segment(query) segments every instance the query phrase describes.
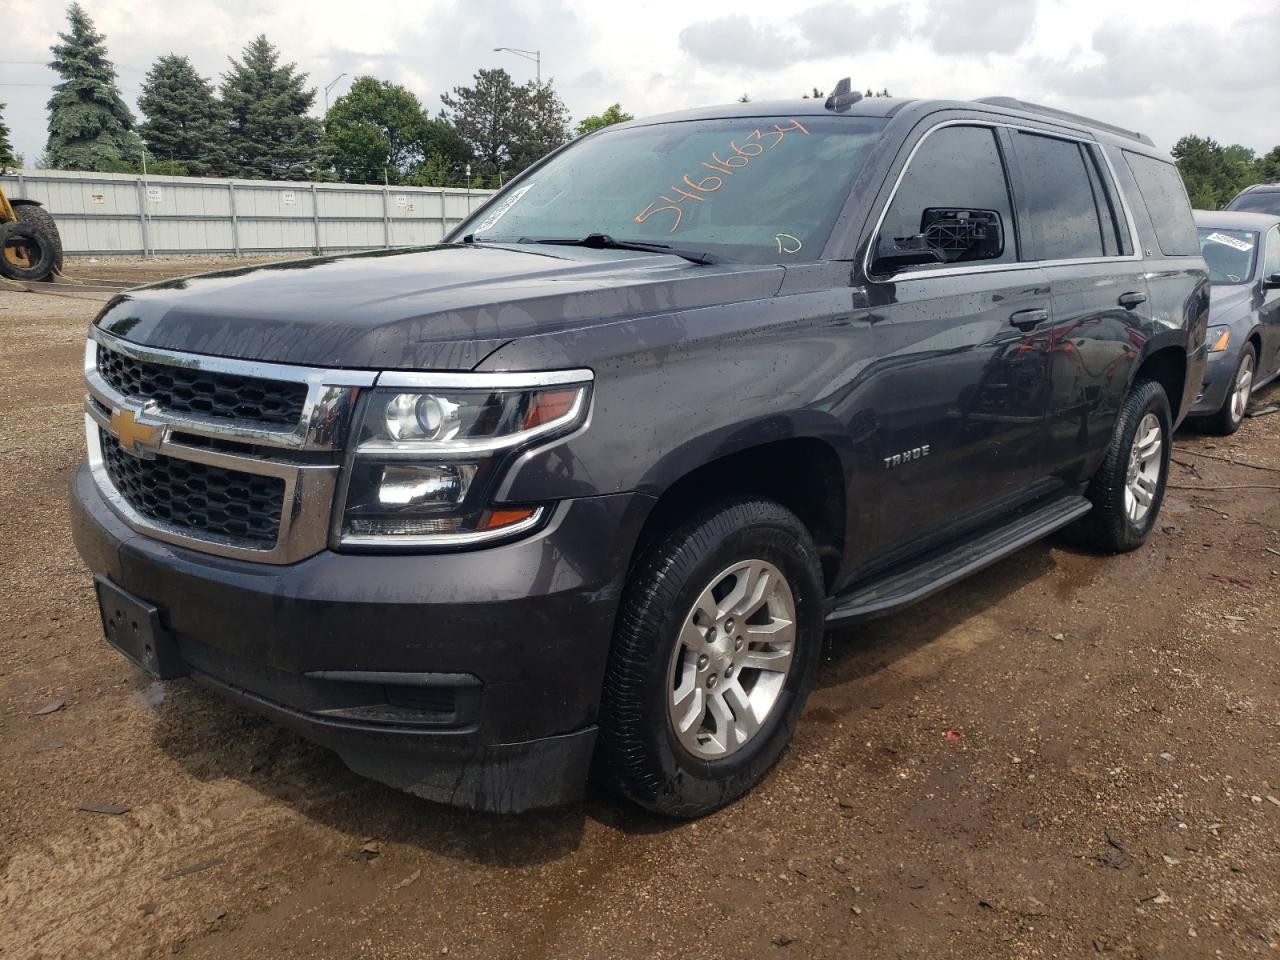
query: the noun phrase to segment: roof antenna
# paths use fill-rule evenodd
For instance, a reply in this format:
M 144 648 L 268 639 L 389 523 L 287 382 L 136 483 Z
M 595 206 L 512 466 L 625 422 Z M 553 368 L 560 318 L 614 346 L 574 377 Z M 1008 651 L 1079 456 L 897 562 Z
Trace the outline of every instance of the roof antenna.
M 847 77 L 840 80 L 831 94 L 825 101 L 825 109 L 837 111 L 843 111 L 864 98 L 862 92 L 852 90 L 851 79 Z

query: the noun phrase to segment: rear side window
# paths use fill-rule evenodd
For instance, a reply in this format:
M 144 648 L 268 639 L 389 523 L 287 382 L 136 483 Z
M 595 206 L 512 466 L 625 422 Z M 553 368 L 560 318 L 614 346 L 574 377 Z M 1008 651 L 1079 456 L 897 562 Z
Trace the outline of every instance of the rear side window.
M 1149 213 L 1161 252 L 1167 256 L 1194 256 L 1199 254 L 1198 237 L 1184 185 L 1176 168 L 1172 164 L 1142 155 L 1124 151 L 1124 157 L 1137 182 L 1141 197 Z
M 1039 259 L 1056 260 L 1103 257 L 1117 252 L 1117 240 L 1113 218 L 1108 210 L 1105 220 L 1110 233 L 1109 245 L 1104 238 L 1104 218 L 1098 202 L 1107 203 L 1096 171 L 1091 171 L 1092 159 L 1080 143 L 1037 134 L 1018 132 L 1015 137 L 1025 187 L 1019 197 L 1019 207 L 1028 226 L 1039 235 L 1041 246 Z
M 1227 204 L 1225 209 L 1229 211 L 1250 212 L 1256 212 L 1280 215 L 1280 190 L 1254 190 L 1240 194 Z
M 932 247 L 946 248 L 946 259 L 934 264 L 917 264 L 913 268 L 926 269 L 976 261 L 991 263 L 1016 262 L 1017 254 L 1016 236 L 1008 180 L 993 128 L 978 126 L 950 126 L 936 129 L 925 137 L 912 158 L 888 210 L 878 236 L 898 240 L 920 237 Z M 973 224 L 990 224 L 992 214 L 999 216 L 999 232 L 985 228 L 985 240 L 972 240 Z M 958 247 L 962 242 L 969 245 L 962 251 Z

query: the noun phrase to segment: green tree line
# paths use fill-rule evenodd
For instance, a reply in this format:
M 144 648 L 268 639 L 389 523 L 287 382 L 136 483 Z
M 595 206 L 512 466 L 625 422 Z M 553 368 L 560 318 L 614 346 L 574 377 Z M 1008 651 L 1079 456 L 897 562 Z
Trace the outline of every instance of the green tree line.
M 1260 157 L 1251 149 L 1238 144 L 1223 146 L 1212 139 L 1189 134 L 1178 140 L 1173 149 L 1173 156 L 1185 183 L 1193 208 L 1212 210 L 1219 209 L 1245 187 L 1258 183 L 1280 180 L 1280 145 Z
M 461 85 L 442 95 L 443 110 L 433 118 L 414 94 L 401 85 L 368 76 L 357 77 L 320 120 L 310 115 L 318 91 L 294 63 L 282 62 L 279 50 L 263 35 L 256 36 L 230 64 L 218 85 L 200 75 L 188 57 L 172 53 L 159 57 L 146 73 L 138 100 L 140 122 L 120 95 L 115 68 L 107 56 L 106 40 L 77 1 L 67 9 L 67 30 L 59 35 L 50 65 L 60 78 L 49 101 L 48 141 L 40 165 L 48 168 L 116 172 L 151 172 L 159 174 L 228 176 L 250 179 L 334 180 L 399 184 L 496 186 L 576 136 L 631 117 L 617 104 L 571 128 L 569 112 L 549 81 L 517 85 L 505 70 L 479 70 L 471 85 Z M 6 127 L 0 115 L 0 165 L 17 165 Z

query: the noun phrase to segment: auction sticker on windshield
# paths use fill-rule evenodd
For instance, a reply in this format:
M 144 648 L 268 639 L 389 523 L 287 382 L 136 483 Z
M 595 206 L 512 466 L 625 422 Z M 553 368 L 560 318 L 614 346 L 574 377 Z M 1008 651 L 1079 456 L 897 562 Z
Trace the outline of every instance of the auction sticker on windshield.
M 1253 244 L 1244 240 L 1221 233 L 1215 232 L 1205 237 L 1206 241 L 1211 241 L 1226 245 L 1243 252 L 1252 250 Z
M 531 183 L 513 191 L 497 208 L 490 212 L 475 230 L 476 234 L 489 230 L 535 185 Z

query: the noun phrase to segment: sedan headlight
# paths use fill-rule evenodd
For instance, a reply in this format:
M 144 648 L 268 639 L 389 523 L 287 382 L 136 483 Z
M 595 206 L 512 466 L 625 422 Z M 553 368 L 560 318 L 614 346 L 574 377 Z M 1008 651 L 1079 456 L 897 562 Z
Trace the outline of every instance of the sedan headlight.
M 1207 333 L 1206 340 L 1209 352 L 1214 353 L 1225 351 L 1229 345 L 1231 333 L 1230 327 L 1223 325 L 1209 327 Z
M 458 546 L 512 536 L 538 526 L 545 517 L 546 505 L 498 505 L 490 501 L 507 463 L 527 449 L 571 433 L 585 422 L 590 400 L 591 371 L 581 370 L 532 374 L 384 374 L 361 402 L 354 455 L 349 470 L 340 536 L 342 546 L 395 547 Z

